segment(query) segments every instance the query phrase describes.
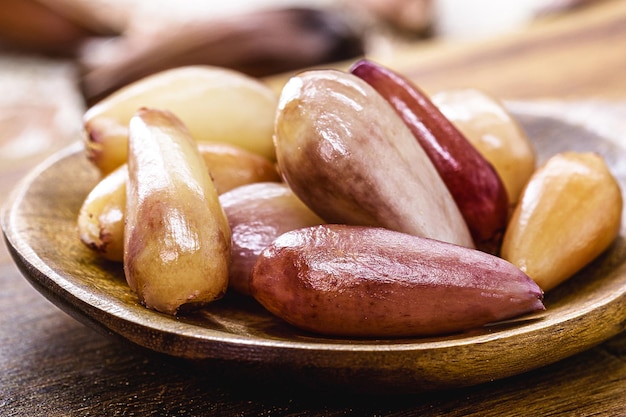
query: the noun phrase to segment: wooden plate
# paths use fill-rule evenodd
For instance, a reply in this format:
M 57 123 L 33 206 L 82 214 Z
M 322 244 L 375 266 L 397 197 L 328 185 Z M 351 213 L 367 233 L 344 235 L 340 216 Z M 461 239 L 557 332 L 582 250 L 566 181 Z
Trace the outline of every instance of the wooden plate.
M 150 311 L 139 305 L 125 283 L 121 266 L 98 259 L 79 242 L 75 225 L 77 213 L 85 196 L 98 180 L 98 175 L 85 159 L 78 143 L 57 154 L 30 173 L 11 195 L 2 216 L 2 227 L 12 256 L 24 275 L 36 289 L 66 312 L 83 322 L 152 350 L 202 363 L 246 364 L 257 372 L 276 373 L 301 381 L 330 384 L 359 389 L 419 391 L 465 386 L 514 375 L 549 364 L 589 348 L 624 330 L 626 325 L 626 249 L 624 228 L 610 249 L 577 275 L 546 295 L 546 312 L 467 333 L 435 338 L 414 338 L 383 340 L 349 340 L 320 337 L 294 329 L 268 313 L 251 299 L 232 295 L 191 316 L 176 318 Z M 626 183 L 626 146 L 557 117 L 519 113 L 517 117 L 534 142 L 541 160 L 561 150 L 594 150 L 604 156 L 623 187 Z

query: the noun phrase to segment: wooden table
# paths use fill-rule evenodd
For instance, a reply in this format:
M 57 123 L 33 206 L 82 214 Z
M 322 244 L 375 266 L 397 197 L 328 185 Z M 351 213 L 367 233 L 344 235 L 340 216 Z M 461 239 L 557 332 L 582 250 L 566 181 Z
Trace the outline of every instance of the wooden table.
M 137 348 L 86 327 L 66 315 L 36 292 L 21 276 L 3 245 L 0 249 L 0 416 L 86 416 L 175 415 L 342 416 L 346 415 L 497 416 L 615 416 L 626 415 L 626 331 L 594 348 L 549 366 L 519 376 L 464 389 L 410 396 L 379 396 L 329 392 L 274 382 L 266 384 L 238 380 L 225 366 L 216 365 L 211 372 L 196 370 L 186 362 Z M 553 100 L 566 100 L 575 117 L 586 112 L 623 111 L 626 106 L 626 1 L 616 0 L 603 2 L 550 21 L 538 22 L 525 30 L 496 39 L 466 43 L 461 45 L 436 42 L 395 49 L 393 53 L 379 54 L 377 58 L 405 72 L 428 91 L 464 86 L 478 86 L 506 100 L 540 101 L 549 107 Z M 0 167 L 0 202 L 17 180 L 34 164 L 53 150 L 54 146 L 41 154 L 11 162 L 4 158 Z M 58 144 L 73 140 L 65 130 L 59 130 Z M 622 129 L 626 141 L 626 124 L 618 121 L 615 126 Z M 58 76 L 67 77 L 68 73 L 52 71 Z

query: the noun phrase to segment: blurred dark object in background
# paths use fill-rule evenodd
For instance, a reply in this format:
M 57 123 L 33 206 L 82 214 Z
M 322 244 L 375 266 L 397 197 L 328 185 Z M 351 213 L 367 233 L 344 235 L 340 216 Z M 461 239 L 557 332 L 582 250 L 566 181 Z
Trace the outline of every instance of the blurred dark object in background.
M 85 40 L 98 36 L 110 36 L 120 34 L 119 30 L 110 26 L 89 8 L 81 6 L 81 2 L 72 2 L 69 8 L 64 0 L 0 0 L 0 47 L 6 50 L 35 53 L 63 57 L 70 57 L 75 56 Z
M 0 52 L 34 53 L 69 59 L 78 66 L 81 89 L 87 104 L 91 105 L 122 86 L 159 71 L 185 65 L 213 65 L 234 69 L 256 77 L 263 77 L 329 63 L 352 60 L 366 53 L 373 54 L 393 43 L 413 42 L 418 39 L 447 36 L 445 31 L 438 31 L 442 21 L 452 21 L 454 33 L 462 33 L 463 40 L 476 24 L 482 30 L 489 22 L 498 23 L 504 19 L 488 5 L 501 4 L 500 0 L 483 0 L 479 3 L 459 0 L 319 0 L 318 6 L 280 7 L 259 10 L 253 0 L 228 3 L 228 7 L 212 2 L 189 2 L 138 0 L 0 0 Z M 598 0 L 538 0 L 528 3 L 517 3 L 517 13 L 532 18 L 555 14 Z M 241 12 L 224 15 L 222 9 L 232 6 Z M 501 7 L 512 9 L 513 3 Z M 179 19 L 183 15 L 192 20 Z M 488 20 L 477 18 L 484 15 Z
M 385 28 L 390 32 L 397 36 L 406 37 L 410 39 L 419 38 L 425 38 L 431 36 L 434 17 L 434 8 L 436 0 L 343 0 L 356 12 L 360 10 L 372 20 L 374 26 Z
M 87 45 L 80 59 L 83 75 L 83 92 L 88 103 L 92 104 L 123 86 L 155 72 L 186 65 L 214 65 L 234 69 L 255 77 L 260 77 L 312 66 L 354 58 L 364 53 L 363 36 L 345 13 L 331 9 L 297 8 L 283 8 L 258 11 L 219 19 L 208 19 L 163 28 L 149 35 L 142 33 L 134 36 L 128 34 L 113 45 Z
M 432 0 L 320 0 L 319 4 L 306 6 L 278 6 L 258 9 L 251 0 L 242 0 L 237 13 L 223 14 L 224 10 L 231 8 L 209 3 L 190 4 L 166 1 L 154 4 L 145 0 L 0 0 L 0 51 L 39 54 L 73 60 L 79 68 L 80 84 L 87 105 L 91 105 L 123 86 L 156 72 L 185 65 L 213 65 L 234 69 L 255 77 L 263 77 L 292 71 L 298 69 L 354 59 L 365 54 L 374 39 L 390 36 L 424 37 L 432 22 Z M 267 0 L 265 6 L 273 3 Z

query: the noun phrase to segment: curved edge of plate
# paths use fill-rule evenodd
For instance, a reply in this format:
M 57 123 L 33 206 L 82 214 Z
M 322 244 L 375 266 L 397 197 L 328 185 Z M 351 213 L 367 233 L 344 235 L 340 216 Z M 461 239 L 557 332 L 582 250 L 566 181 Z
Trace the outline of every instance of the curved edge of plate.
M 265 364 L 293 369 L 321 372 L 324 377 L 342 375 L 343 379 L 361 378 L 363 383 L 386 381 L 394 387 L 410 383 L 414 390 L 428 390 L 470 385 L 519 374 L 557 361 L 594 346 L 626 329 L 626 286 L 577 312 L 555 318 L 547 314 L 539 314 L 492 326 L 492 331 L 475 335 L 470 333 L 459 339 L 423 339 L 380 341 L 369 343 L 354 343 L 350 341 L 327 343 L 312 338 L 311 342 L 249 338 L 211 330 L 200 332 L 195 328 L 184 323 L 156 326 L 153 318 L 156 313 L 146 310 L 131 316 L 106 305 L 110 300 L 98 297 L 73 284 L 45 264 L 26 241 L 13 228 L 13 219 L 27 190 L 42 172 L 53 167 L 82 150 L 80 144 L 73 144 L 45 161 L 28 174 L 12 192 L 3 208 L 1 220 L 4 236 L 11 254 L 21 271 L 36 289 L 74 318 L 109 335 L 115 335 L 149 349 L 170 355 L 198 361 L 209 360 L 223 360 Z M 542 349 L 537 352 L 527 347 L 541 343 Z M 396 373 L 393 382 L 387 379 L 390 372 Z M 459 372 L 459 366 L 469 372 Z

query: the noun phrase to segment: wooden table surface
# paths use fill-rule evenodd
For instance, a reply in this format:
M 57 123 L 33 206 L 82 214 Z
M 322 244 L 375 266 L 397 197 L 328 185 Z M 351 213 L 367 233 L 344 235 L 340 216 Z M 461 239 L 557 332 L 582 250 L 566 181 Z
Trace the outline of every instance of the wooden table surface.
M 268 379 L 268 383 L 241 381 L 228 370 L 228 364 L 217 364 L 211 371 L 195 369 L 186 362 L 144 350 L 95 331 L 70 318 L 33 289 L 15 267 L 5 246 L 0 246 L 0 416 L 158 416 L 237 415 L 270 416 L 410 416 L 617 416 L 626 415 L 626 331 L 581 354 L 522 375 L 469 388 L 420 395 L 382 396 L 320 391 Z M 602 1 L 551 20 L 536 22 L 527 29 L 493 39 L 455 43 L 430 42 L 378 53 L 375 57 L 409 75 L 428 91 L 475 85 L 505 100 L 548 103 L 565 101 L 583 121 L 586 108 L 626 115 L 626 1 Z M 0 97 L 0 203 L 19 178 L 51 151 L 75 139 L 77 115 L 82 111 L 72 79 L 72 67 L 43 64 L 39 71 L 42 85 L 27 84 L 36 91 L 48 90 L 29 105 L 11 103 L 10 93 Z M 10 136 L 24 133 L 14 126 L 56 125 L 43 134 L 54 134 L 55 143 L 47 145 L 44 139 L 41 153 L 23 156 L 12 151 Z M 18 84 L 2 78 L 9 69 L 5 60 L 0 67 L 0 88 Z M 75 106 L 75 110 L 58 115 L 52 111 L 60 104 Z M 617 116 L 611 118 L 614 127 L 621 128 L 626 142 L 626 124 Z M 51 91 L 62 91 L 68 105 Z

